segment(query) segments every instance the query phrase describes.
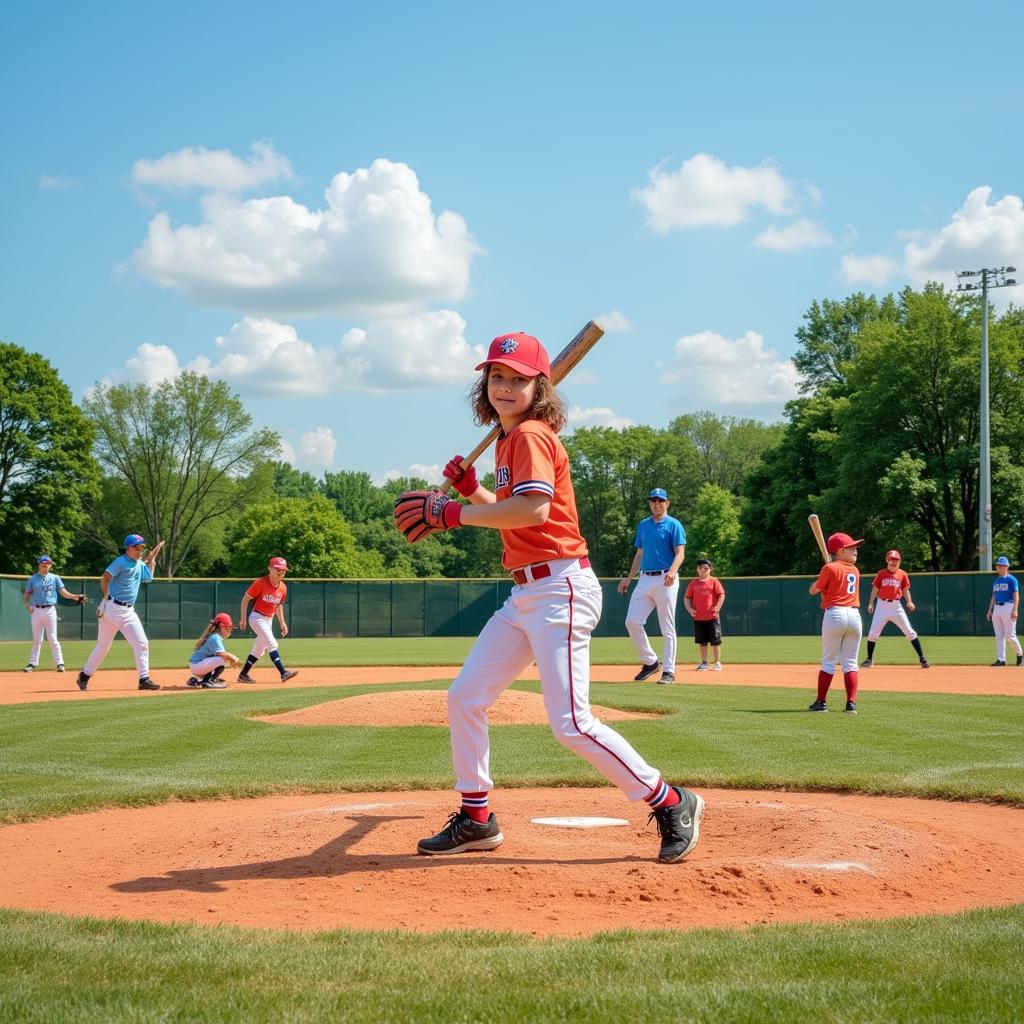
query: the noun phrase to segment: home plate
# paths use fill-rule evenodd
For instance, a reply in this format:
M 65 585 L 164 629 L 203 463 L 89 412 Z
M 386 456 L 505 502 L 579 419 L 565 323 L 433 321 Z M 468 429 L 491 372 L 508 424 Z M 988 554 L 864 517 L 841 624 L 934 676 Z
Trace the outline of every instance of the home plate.
M 622 826 L 630 824 L 627 820 L 623 819 L 603 817 L 545 817 L 531 819 L 531 823 L 540 825 L 567 828 L 578 828 L 582 829 L 612 826 Z

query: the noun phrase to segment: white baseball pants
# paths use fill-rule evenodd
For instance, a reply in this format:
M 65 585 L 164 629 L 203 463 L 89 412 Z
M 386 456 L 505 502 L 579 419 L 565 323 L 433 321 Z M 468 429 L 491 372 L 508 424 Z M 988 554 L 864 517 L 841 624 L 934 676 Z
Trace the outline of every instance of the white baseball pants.
M 822 671 L 833 674 L 838 663 L 844 673 L 857 671 L 859 648 L 862 636 L 862 624 L 859 609 L 855 607 L 834 607 L 825 610 L 822 623 L 822 646 L 823 652 L 821 666 Z
M 122 633 L 132 649 L 139 678 L 148 677 L 149 669 L 148 641 L 141 622 L 133 607 L 126 607 L 109 600 L 105 604 L 103 617 L 98 620 L 98 635 L 96 644 L 85 665 L 83 671 L 90 676 L 94 675 L 104 660 L 118 632 Z
M 997 660 L 1006 661 L 1006 646 L 1008 640 L 1018 655 L 1022 655 L 1022 646 L 1016 635 L 1016 621 L 1011 616 L 1013 604 L 1008 602 L 1004 604 L 996 604 L 993 609 L 992 616 L 992 623 L 996 639 Z
M 191 676 L 200 679 L 204 676 L 227 664 L 223 659 L 218 656 L 212 656 L 195 663 L 189 662 L 188 669 Z
M 879 599 L 876 603 L 869 629 L 868 639 L 872 641 L 878 640 L 886 624 L 891 621 L 895 623 L 909 641 L 917 638 L 918 634 L 911 625 L 901 600 L 891 601 Z
M 675 672 L 677 641 L 676 610 L 679 587 L 678 575 L 673 586 L 665 587 L 664 575 L 653 576 L 641 574 L 631 596 L 626 617 L 626 627 L 642 662 L 649 665 L 654 664 L 658 659 L 650 642 L 644 626 L 652 611 L 656 608 L 664 642 L 662 661 L 664 671 Z
M 278 643 L 273 633 L 273 627 L 274 616 L 266 616 L 252 611 L 247 619 L 256 636 L 250 652 L 251 656 L 258 659 L 267 651 L 277 651 Z
M 38 667 L 44 631 L 48 640 L 55 666 L 63 663 L 63 656 L 61 647 L 57 637 L 57 613 L 56 606 L 40 607 L 34 606 L 31 613 L 31 622 L 33 634 L 33 644 L 28 664 Z
M 592 570 L 580 568 L 577 559 L 548 562 L 552 576 L 515 587 L 502 607 L 487 622 L 448 693 L 448 710 L 457 792 L 487 792 L 494 788 L 489 771 L 488 710 L 503 692 L 533 661 L 537 662 L 547 717 L 556 740 L 584 758 L 635 802 L 646 798 L 662 784 L 661 774 L 646 763 L 625 739 L 593 716 L 589 702 L 590 663 L 589 654 L 590 635 L 601 618 L 602 589 Z

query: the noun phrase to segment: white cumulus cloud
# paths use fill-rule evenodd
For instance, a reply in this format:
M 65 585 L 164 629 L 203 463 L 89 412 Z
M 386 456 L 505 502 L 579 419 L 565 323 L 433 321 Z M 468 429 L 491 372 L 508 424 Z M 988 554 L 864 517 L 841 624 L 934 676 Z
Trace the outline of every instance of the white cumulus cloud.
M 683 385 L 687 402 L 699 406 L 701 398 L 731 408 L 759 408 L 779 414 L 784 403 L 797 395 L 797 373 L 791 361 L 765 346 L 763 335 L 749 330 L 741 338 L 731 339 L 710 330 L 680 337 L 675 344 L 673 361 L 662 369 L 662 381 Z
M 826 246 L 833 244 L 833 237 L 822 222 L 801 218 L 783 227 L 771 225 L 755 237 L 751 244 L 756 247 L 772 251 L 789 252 Z
M 42 174 L 39 179 L 39 186 L 44 189 L 57 191 L 68 189 L 74 185 L 74 181 L 69 177 L 61 175 Z
M 840 271 L 840 276 L 845 283 L 851 285 L 867 285 L 880 288 L 899 271 L 899 263 L 883 255 L 862 257 L 852 254 L 842 256 Z
M 302 434 L 300 444 L 300 450 L 305 468 L 315 467 L 322 470 L 329 469 L 333 466 L 337 445 L 337 441 L 329 427 L 319 426 Z
M 796 206 L 796 187 L 783 176 L 777 165 L 768 160 L 755 167 L 731 166 L 710 154 L 699 153 L 683 162 L 677 171 L 668 171 L 660 165 L 649 172 L 649 182 L 646 187 L 631 189 L 631 196 L 646 208 L 649 226 L 657 233 L 664 234 L 671 230 L 706 226 L 727 227 L 747 221 L 753 210 L 760 208 L 775 214 L 789 214 Z
M 434 301 L 456 301 L 467 293 L 471 260 L 480 250 L 462 217 L 452 212 L 433 213 L 430 197 L 421 190 L 416 174 L 407 165 L 378 158 L 370 167 L 336 175 L 325 191 L 325 208 L 314 211 L 284 195 L 243 201 L 228 195 L 207 195 L 202 224 L 174 227 L 167 213 L 161 211 L 150 222 L 148 235 L 133 257 L 136 270 L 165 287 L 181 289 L 192 301 L 269 315 L 353 314 L 374 317 L 406 315 Z
M 628 332 L 633 331 L 633 326 L 626 316 L 618 310 L 612 310 L 594 318 L 596 322 L 602 325 L 607 333 Z
M 583 408 L 579 406 L 571 406 L 568 411 L 568 424 L 570 428 L 575 429 L 586 427 L 608 427 L 620 430 L 634 425 L 634 421 L 616 414 L 612 409 L 604 407 Z
M 132 181 L 139 186 L 155 186 L 173 189 L 199 188 L 205 190 L 231 192 L 251 190 L 273 181 L 291 180 L 294 176 L 290 163 L 286 157 L 276 151 L 272 143 L 267 140 L 253 143 L 251 156 L 245 160 L 226 150 L 209 150 L 203 147 L 185 148 L 166 154 L 155 160 L 139 159 L 132 166 Z

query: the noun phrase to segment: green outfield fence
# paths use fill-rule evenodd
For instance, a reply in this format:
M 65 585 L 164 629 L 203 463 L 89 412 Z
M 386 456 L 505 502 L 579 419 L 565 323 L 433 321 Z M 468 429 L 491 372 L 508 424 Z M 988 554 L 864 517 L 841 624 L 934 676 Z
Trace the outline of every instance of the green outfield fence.
M 512 590 L 512 581 L 505 578 L 484 580 L 289 580 L 285 613 L 292 637 L 376 637 L 475 636 Z M 727 598 L 721 615 L 726 635 L 814 635 L 820 630 L 821 614 L 817 600 L 807 593 L 813 577 L 723 578 Z M 192 639 L 199 635 L 216 612 L 225 611 L 235 618 L 249 580 L 176 579 L 155 581 L 142 587 L 137 610 L 151 639 Z M 917 607 L 910 620 L 921 635 L 987 636 L 992 629 L 985 617 L 994 575 L 983 573 L 914 574 L 912 592 Z M 100 599 L 98 580 L 63 577 L 70 591 L 85 591 L 94 603 L 81 608 L 61 600 L 58 609 L 61 639 L 94 639 L 96 635 L 95 603 Z M 21 596 L 26 577 L 0 576 L 0 641 L 32 639 Z M 629 597 L 617 594 L 617 580 L 604 580 L 604 611 L 595 636 L 622 636 Z M 691 624 L 680 599 L 678 611 L 679 630 L 688 635 Z M 862 612 L 870 592 L 870 578 L 862 579 Z M 654 614 L 648 624 L 652 636 L 659 632 Z

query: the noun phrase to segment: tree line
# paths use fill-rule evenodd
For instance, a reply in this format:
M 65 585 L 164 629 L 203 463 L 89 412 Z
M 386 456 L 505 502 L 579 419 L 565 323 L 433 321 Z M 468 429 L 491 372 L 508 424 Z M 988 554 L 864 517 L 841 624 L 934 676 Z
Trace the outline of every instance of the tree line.
M 647 514 L 646 495 L 652 486 L 666 487 L 688 534 L 688 558 L 707 554 L 721 576 L 813 573 L 818 559 L 807 533 L 806 515 L 816 510 L 827 527 L 865 536 L 868 561 L 895 545 L 909 567 L 948 571 L 974 568 L 978 541 L 980 300 L 931 285 L 878 299 L 858 293 L 838 301 L 813 301 L 796 333 L 801 396 L 786 405 L 783 422 L 771 424 L 704 411 L 677 416 L 667 427 L 582 428 L 566 436 L 581 523 L 598 574 L 619 576 L 629 565 L 636 522 Z M 262 572 L 271 553 L 285 555 L 297 576 L 340 578 L 484 577 L 502 574 L 500 536 L 489 530 L 451 531 L 410 547 L 392 525 L 391 504 L 402 490 L 429 486 L 423 479 L 403 478 L 376 485 L 365 471 L 326 472 L 319 479 L 280 460 L 281 440 L 274 431 L 255 428 L 243 401 L 225 384 L 190 372 L 156 386 L 99 384 L 78 405 L 50 362 L 13 344 L 0 345 L 0 572 L 30 573 L 40 552 L 49 553 L 67 575 L 94 575 L 115 554 L 124 533 L 137 529 L 166 541 L 163 571 L 170 576 L 249 576 Z M 1017 456 L 1024 438 L 1024 310 L 1013 308 L 990 319 L 993 533 L 999 553 L 1024 553 L 1024 471 Z

